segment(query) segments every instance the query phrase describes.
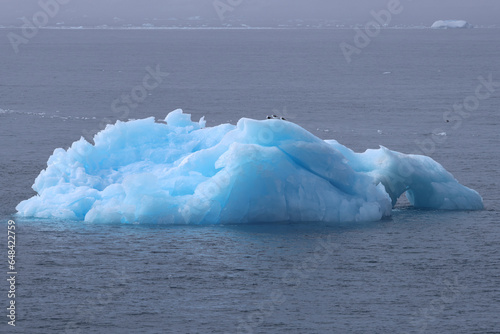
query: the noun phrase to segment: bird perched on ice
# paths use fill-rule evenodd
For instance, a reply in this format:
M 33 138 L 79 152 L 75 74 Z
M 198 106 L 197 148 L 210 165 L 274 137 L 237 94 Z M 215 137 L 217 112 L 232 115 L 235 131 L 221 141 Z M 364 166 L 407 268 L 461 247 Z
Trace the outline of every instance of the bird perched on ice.
M 273 115 L 271 116 L 267 116 L 267 119 L 276 119 L 287 120 L 283 117 L 278 117 L 277 115 Z

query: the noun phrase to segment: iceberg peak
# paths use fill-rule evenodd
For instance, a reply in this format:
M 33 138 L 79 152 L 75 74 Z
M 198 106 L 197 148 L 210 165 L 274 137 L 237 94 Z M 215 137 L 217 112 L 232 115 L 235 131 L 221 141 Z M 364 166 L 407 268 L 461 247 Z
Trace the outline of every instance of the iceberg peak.
M 165 118 L 165 122 L 169 125 L 175 127 L 195 129 L 200 129 L 205 127 L 206 123 L 203 116 L 198 123 L 192 122 L 190 114 L 185 114 L 182 109 L 176 109 L 168 114 Z

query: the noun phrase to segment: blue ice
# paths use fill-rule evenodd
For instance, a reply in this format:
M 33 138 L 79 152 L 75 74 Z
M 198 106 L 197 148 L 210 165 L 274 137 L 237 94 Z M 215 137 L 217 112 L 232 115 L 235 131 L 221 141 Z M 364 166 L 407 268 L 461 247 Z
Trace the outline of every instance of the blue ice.
M 262 120 L 240 119 L 236 125 L 224 124 L 207 128 L 203 118 L 198 122 L 191 121 L 191 116 L 179 109 L 169 113 L 163 122 L 156 122 L 153 117 L 109 125 L 94 137 L 94 146 L 82 138 L 66 150 L 58 147 L 49 159 L 45 170 L 41 171 L 32 187 L 38 194 L 18 204 L 18 215 L 28 217 L 53 218 L 91 222 L 141 222 L 175 224 L 209 224 L 263 222 L 340 222 L 375 221 L 391 215 L 392 207 L 403 192 L 414 207 L 451 210 L 479 210 L 483 208 L 482 198 L 477 192 L 462 185 L 438 163 L 426 156 L 406 155 L 383 148 L 357 153 L 333 140 L 324 141 L 294 123 L 277 119 Z

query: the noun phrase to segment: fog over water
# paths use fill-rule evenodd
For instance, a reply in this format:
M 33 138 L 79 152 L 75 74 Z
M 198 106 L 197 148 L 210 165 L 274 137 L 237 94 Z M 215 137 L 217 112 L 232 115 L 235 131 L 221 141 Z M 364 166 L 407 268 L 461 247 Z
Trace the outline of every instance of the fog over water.
M 222 11 L 224 20 L 232 20 L 255 25 L 263 25 L 292 20 L 328 20 L 344 24 L 366 24 L 372 10 L 378 11 L 387 7 L 389 0 L 252 0 L 146 0 L 142 1 L 132 0 L 58 0 L 61 7 L 48 25 L 64 24 L 71 25 L 94 25 L 98 24 L 121 25 L 143 23 L 156 23 L 155 25 L 168 25 L 168 22 L 185 20 L 220 23 Z M 441 19 L 463 19 L 480 26 L 500 25 L 500 2 L 495 0 L 399 0 L 405 10 L 392 21 L 390 25 L 422 25 L 429 26 L 435 21 Z M 22 26 L 21 17 L 31 18 L 40 8 L 40 3 L 52 3 L 57 0 L 37 0 L 22 1 L 2 0 L 0 15 L 0 25 Z

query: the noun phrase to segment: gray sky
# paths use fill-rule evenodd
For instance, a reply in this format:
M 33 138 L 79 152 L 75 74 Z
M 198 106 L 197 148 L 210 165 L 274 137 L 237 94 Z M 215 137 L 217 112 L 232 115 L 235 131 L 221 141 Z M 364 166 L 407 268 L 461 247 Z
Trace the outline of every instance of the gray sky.
M 245 22 L 272 22 L 297 19 L 321 19 L 336 20 L 347 24 L 366 23 L 370 18 L 369 14 L 371 10 L 381 10 L 387 7 L 389 0 L 70 0 L 67 4 L 61 6 L 55 17 L 50 19 L 49 26 L 61 21 L 69 25 L 78 24 L 117 24 L 147 22 L 156 18 L 158 22 L 172 18 L 186 19 L 190 17 L 200 16 L 202 20 L 220 21 L 213 4 L 217 1 L 228 4 L 242 2 L 238 5 L 228 5 L 233 10 L 224 12 L 225 18 L 241 20 Z M 404 9 L 402 13 L 393 18 L 391 24 L 421 24 L 430 25 L 438 19 L 464 19 L 475 25 L 500 25 L 500 0 L 400 0 Z M 0 0 L 0 25 L 21 25 L 20 17 L 32 18 L 40 9 L 38 0 Z M 59 0 L 41 0 L 48 3 Z M 112 20 L 116 17 L 122 20 Z

